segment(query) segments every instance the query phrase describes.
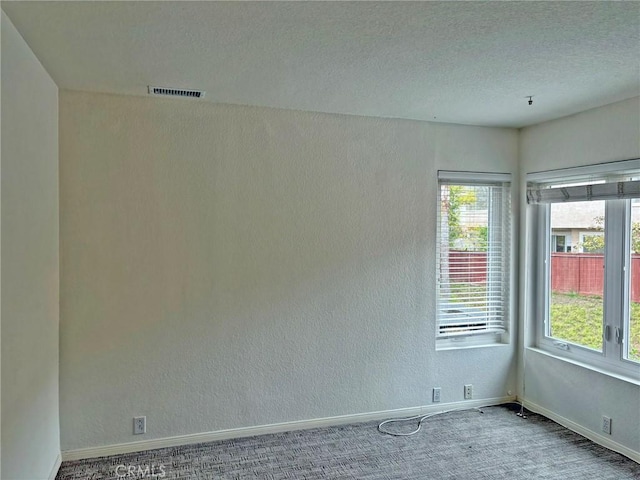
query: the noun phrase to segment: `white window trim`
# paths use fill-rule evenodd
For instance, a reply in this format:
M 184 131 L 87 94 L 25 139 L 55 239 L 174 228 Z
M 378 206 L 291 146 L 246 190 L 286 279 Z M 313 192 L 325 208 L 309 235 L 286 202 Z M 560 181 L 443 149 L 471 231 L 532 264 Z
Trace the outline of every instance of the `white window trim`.
M 572 236 L 570 231 L 564 230 L 559 230 L 554 233 L 555 232 L 552 232 L 552 236 L 560 237 L 564 237 L 565 239 L 564 250 L 565 248 L 564 252 L 558 252 L 552 249 L 552 253 L 567 253 L 566 249 L 568 248 L 566 247 L 573 247 L 572 242 Z
M 583 346 L 548 336 L 548 323 L 550 280 L 549 263 L 551 249 L 550 208 L 549 204 L 528 205 L 534 227 L 526 233 L 534 246 L 529 253 L 533 265 L 538 265 L 528 274 L 538 287 L 533 295 L 529 294 L 526 299 L 531 316 L 535 323 L 535 333 L 536 347 L 550 354 L 572 361 L 590 365 L 616 376 L 621 375 L 636 381 L 640 380 L 640 370 L 638 363 L 624 358 L 626 342 L 618 343 L 615 338 L 615 328 L 624 329 L 624 339 L 629 339 L 629 311 L 626 307 L 629 302 L 629 275 L 622 274 L 623 281 L 618 277 L 630 264 L 630 217 L 627 213 L 631 203 L 629 200 L 608 200 L 606 206 L 605 234 L 607 238 L 605 249 L 605 262 L 608 262 L 605 274 L 605 285 L 603 313 L 610 323 L 605 326 L 605 336 L 602 353 Z M 628 161 L 529 174 L 526 177 L 527 182 L 546 183 L 598 176 L 618 175 L 622 172 L 626 173 L 632 170 L 640 171 L 640 158 Z M 619 247 L 623 244 L 625 255 L 619 255 Z M 621 319 L 619 325 L 611 325 L 617 317 Z M 624 217 L 626 225 L 621 223 Z M 582 232 L 579 237 L 582 244 Z
M 596 177 L 600 177 L 611 174 L 624 174 L 625 172 L 640 171 L 640 159 L 626 160 L 579 167 L 575 167 L 537 172 L 528 173 L 526 176 L 526 182 L 543 183 L 547 183 L 559 180 L 571 179 L 572 183 L 581 179 L 586 180 Z

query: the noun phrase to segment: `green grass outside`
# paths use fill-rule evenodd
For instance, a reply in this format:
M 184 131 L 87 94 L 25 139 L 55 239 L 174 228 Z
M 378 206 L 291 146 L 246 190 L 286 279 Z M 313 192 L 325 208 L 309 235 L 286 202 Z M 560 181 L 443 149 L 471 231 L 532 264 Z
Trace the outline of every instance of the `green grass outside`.
M 451 283 L 450 297 L 452 302 L 456 303 L 460 302 L 483 310 L 486 309 L 486 300 L 483 298 L 486 294 L 486 283 L 464 283 Z
M 601 297 L 575 294 L 567 294 L 553 293 L 550 306 L 551 328 L 553 337 L 602 351 L 602 338 L 603 306 Z M 631 309 L 630 329 L 631 335 L 629 359 L 640 362 L 640 303 L 631 302 Z M 453 283 L 451 287 L 451 302 L 467 302 L 469 296 L 482 298 L 486 290 L 485 284 Z M 482 299 L 471 304 L 480 309 L 486 308 Z
M 553 337 L 602 351 L 602 329 L 603 305 L 601 297 L 572 294 L 565 294 L 553 293 L 550 307 L 551 333 Z M 640 303 L 631 302 L 630 337 L 630 346 L 629 359 L 640 362 Z

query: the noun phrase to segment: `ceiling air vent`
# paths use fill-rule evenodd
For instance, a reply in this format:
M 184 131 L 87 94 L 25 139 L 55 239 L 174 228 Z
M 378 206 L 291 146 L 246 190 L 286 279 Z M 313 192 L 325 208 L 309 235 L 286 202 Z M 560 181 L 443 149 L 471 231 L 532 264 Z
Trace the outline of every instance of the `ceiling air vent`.
M 149 94 L 154 95 L 174 96 L 179 97 L 201 98 L 205 96 L 205 91 L 183 89 L 164 87 L 159 87 L 149 86 L 148 89 Z

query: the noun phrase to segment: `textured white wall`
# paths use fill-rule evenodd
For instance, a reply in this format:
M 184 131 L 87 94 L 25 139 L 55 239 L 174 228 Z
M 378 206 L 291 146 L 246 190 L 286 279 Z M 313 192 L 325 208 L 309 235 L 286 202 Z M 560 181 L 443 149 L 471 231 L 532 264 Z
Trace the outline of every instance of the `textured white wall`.
M 516 172 L 517 131 L 199 103 L 190 101 L 60 92 L 61 285 L 61 435 L 63 450 L 207 431 L 430 404 L 431 386 L 441 385 L 443 402 L 462 400 L 463 383 L 474 382 L 476 398 L 500 397 L 515 389 L 515 345 L 436 353 L 434 315 L 436 170 L 440 168 Z M 132 435 L 132 416 L 147 415 L 148 433 L 144 437 Z
M 1 244 L 2 252 L 1 275 L 2 294 L 1 317 L 2 323 L 1 353 L 2 479 L 47 479 L 60 453 L 58 407 L 58 315 L 59 311 L 58 218 L 58 88 L 2 11 L 1 18 L 2 67 L 1 148 Z
M 607 415 L 613 419 L 611 439 L 640 453 L 640 386 L 617 379 L 531 351 L 526 351 L 525 396 L 529 400 L 596 433 L 600 433 L 601 415 Z M 578 166 L 640 157 L 640 96 L 632 99 L 591 110 L 573 116 L 522 129 L 520 139 L 521 181 L 530 172 Z M 531 345 L 533 341 L 532 322 L 529 321 L 524 344 Z M 524 243 L 521 249 L 521 266 L 526 262 Z

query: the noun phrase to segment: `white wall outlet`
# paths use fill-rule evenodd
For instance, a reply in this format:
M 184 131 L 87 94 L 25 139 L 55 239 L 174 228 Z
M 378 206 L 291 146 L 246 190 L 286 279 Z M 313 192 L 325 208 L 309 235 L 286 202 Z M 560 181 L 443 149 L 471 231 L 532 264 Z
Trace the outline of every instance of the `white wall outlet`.
M 136 434 L 145 434 L 146 432 L 146 416 L 141 416 L 137 417 L 133 417 L 133 433 Z
M 611 418 L 606 416 L 602 416 L 602 431 L 607 434 L 611 434 Z
M 441 401 L 441 388 L 439 387 L 435 387 L 433 388 L 432 397 L 432 402 L 436 403 Z
M 464 399 L 469 400 L 473 398 L 473 386 L 472 384 L 468 384 L 464 386 Z

